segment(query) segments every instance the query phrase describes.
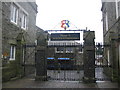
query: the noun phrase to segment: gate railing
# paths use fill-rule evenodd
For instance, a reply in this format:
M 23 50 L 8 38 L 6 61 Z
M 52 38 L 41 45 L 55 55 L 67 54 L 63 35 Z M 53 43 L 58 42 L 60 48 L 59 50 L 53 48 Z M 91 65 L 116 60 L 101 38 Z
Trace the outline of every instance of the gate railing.
M 61 80 L 76 81 L 82 81 L 84 76 L 84 64 L 80 65 L 77 66 L 76 64 L 74 65 L 69 66 L 71 65 L 63 65 L 61 64 L 60 66 L 59 61 L 58 59 L 56 63 L 56 69 L 55 66 L 51 64 L 51 68 L 48 68 L 48 75 L 50 80 Z M 111 81 L 112 79 L 112 77 L 110 77 L 105 74 L 105 70 L 107 69 L 111 69 L 111 65 L 109 65 L 107 61 L 109 61 L 104 57 L 103 48 L 105 47 L 109 47 L 109 45 L 95 45 L 95 52 L 96 56 L 95 61 L 95 77 L 96 81 Z M 58 45 L 49 45 L 48 48 L 51 47 L 61 47 L 61 44 L 60 46 Z M 78 45 L 74 45 L 72 46 L 72 45 L 68 47 L 78 47 Z M 102 51 L 100 51 L 98 50 L 97 52 L 98 47 L 102 47 L 101 48 Z M 49 62 L 55 61 L 55 59 L 50 61 Z M 104 62 L 105 60 L 105 64 Z M 66 68 L 63 68 L 64 67 Z
M 105 56 L 105 51 L 104 53 L 105 48 L 109 48 L 111 46 L 108 44 L 104 44 L 104 45 L 100 43 L 96 43 L 95 48 L 95 73 L 96 81 L 112 81 L 112 76 L 111 75 L 107 75 L 106 73 L 106 69 L 109 73 L 109 74 L 113 74 L 112 73 L 108 71 L 111 69 L 112 71 L 112 67 L 109 63 L 108 60 Z

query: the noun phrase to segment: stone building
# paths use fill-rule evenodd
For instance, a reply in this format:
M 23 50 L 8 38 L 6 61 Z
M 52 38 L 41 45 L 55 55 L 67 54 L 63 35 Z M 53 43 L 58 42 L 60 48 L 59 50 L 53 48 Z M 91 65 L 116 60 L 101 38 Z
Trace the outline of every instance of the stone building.
M 19 78 L 25 75 L 29 75 L 29 74 L 34 72 L 35 56 L 35 47 L 30 47 L 29 45 L 33 46 L 35 45 L 36 37 L 36 20 L 37 10 L 37 6 L 35 2 L 3 2 L 1 3 L 2 9 L 2 70 L 3 74 L 2 77 L 3 81 L 6 81 L 11 79 L 12 78 Z
M 120 5 L 120 1 L 118 0 L 112 0 L 112 2 L 102 2 L 102 7 L 101 9 L 103 17 L 102 19 L 103 23 L 103 29 L 104 45 L 104 63 L 106 63 L 106 65 L 111 65 L 111 67 L 106 70 L 106 73 L 107 75 L 112 77 L 114 79 L 112 80 L 117 80 L 118 76 L 120 76 L 119 74 L 120 68 L 120 7 L 119 9 Z

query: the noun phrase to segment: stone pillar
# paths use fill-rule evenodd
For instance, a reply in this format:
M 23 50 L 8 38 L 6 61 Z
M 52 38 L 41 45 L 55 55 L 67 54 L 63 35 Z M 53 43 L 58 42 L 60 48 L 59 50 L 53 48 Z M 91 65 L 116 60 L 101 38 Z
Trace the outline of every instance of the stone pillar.
M 111 44 L 110 51 L 110 62 L 109 60 L 111 67 L 110 67 L 112 70 L 112 75 L 111 73 L 112 81 L 117 81 L 118 79 L 118 58 L 119 60 L 118 55 L 119 49 L 117 48 L 119 48 L 117 39 L 118 37 L 115 32 L 110 32 L 109 38 L 110 40 L 110 46 Z M 118 51 L 117 52 L 117 50 L 118 50 Z
M 24 70 L 22 65 L 23 61 L 23 55 L 22 57 L 23 53 L 22 48 L 23 43 L 22 45 L 23 40 L 22 42 L 23 37 L 23 33 L 22 32 L 18 34 L 20 35 L 17 36 L 17 40 L 16 53 L 16 62 L 17 60 L 16 64 L 16 68 L 18 77 L 20 77 L 20 78 L 24 76 Z
M 95 41 L 94 43 L 95 36 L 94 31 L 85 31 L 83 35 L 84 41 L 84 50 L 83 54 L 84 68 L 84 76 L 83 81 L 87 83 L 94 83 L 95 81 Z
M 37 44 L 35 57 L 36 69 L 36 75 L 35 80 L 38 81 L 46 81 L 47 79 L 47 64 L 46 53 L 47 45 L 45 37 L 43 33 L 38 33 L 38 37 L 39 36 L 37 40 Z

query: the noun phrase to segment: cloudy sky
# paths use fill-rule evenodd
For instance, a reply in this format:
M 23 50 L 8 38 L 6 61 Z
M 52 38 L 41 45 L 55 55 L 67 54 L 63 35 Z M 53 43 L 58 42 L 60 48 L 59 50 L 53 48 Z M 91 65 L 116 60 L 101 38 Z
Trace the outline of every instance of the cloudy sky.
M 36 2 L 38 6 L 37 22 L 36 23 L 39 27 L 45 30 L 55 30 L 62 29 L 61 26 L 61 21 L 64 20 L 69 20 L 70 22 L 70 28 L 67 29 L 85 29 L 86 27 L 92 31 L 95 31 L 96 37 L 96 42 L 101 42 L 103 40 L 103 36 L 102 31 L 103 31 L 101 19 L 102 19 L 101 4 L 101 0 L 36 0 Z

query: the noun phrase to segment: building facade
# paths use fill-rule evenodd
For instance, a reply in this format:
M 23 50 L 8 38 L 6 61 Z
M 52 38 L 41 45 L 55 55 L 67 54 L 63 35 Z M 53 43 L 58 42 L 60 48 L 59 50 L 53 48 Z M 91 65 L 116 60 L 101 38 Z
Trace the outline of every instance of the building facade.
M 102 2 L 102 9 L 101 9 L 103 17 L 103 35 L 104 39 L 103 37 L 104 41 L 104 63 L 108 64 L 106 65 L 111 65 L 111 67 L 110 68 L 106 70 L 106 73 L 107 75 L 112 77 L 114 79 L 112 80 L 117 80 L 120 75 L 119 76 L 120 66 L 120 7 L 119 9 L 120 5 L 120 1 L 118 0 L 113 0 L 113 2 Z
M 21 77 L 25 75 L 29 75 L 29 74 L 34 72 L 35 71 L 33 65 L 34 67 L 35 61 L 35 47 L 27 47 L 27 45 L 33 45 L 35 44 L 36 36 L 36 20 L 37 10 L 37 6 L 35 2 L 3 2 L 1 3 L 2 7 L 2 73 L 3 71 L 2 76 L 3 81 L 6 81 L 11 79 L 12 78 L 17 77 Z

